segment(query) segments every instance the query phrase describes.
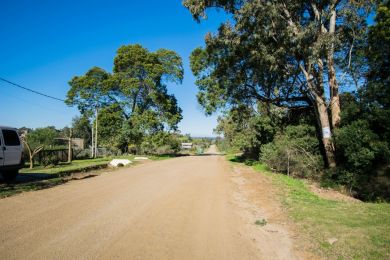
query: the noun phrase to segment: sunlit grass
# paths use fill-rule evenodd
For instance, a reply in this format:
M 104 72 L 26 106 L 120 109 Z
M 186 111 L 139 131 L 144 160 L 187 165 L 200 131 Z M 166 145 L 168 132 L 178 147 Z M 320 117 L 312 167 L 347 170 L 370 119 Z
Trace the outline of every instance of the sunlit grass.
M 138 162 L 133 158 L 136 156 L 116 156 L 114 157 L 98 158 L 94 159 L 74 160 L 70 163 L 61 163 L 58 165 L 45 167 L 41 166 L 35 167 L 33 169 L 25 168 L 20 170 L 20 177 L 13 182 L 9 183 L 0 183 L 0 198 L 11 196 L 21 192 L 38 190 L 53 187 L 67 182 L 73 178 L 66 177 L 74 173 L 85 172 L 92 172 L 82 176 L 89 177 L 95 176 L 106 171 L 96 171 L 105 168 L 112 159 L 128 159 L 134 162 L 127 167 L 138 164 Z M 163 156 L 146 156 L 151 160 L 164 160 L 174 157 L 172 156 Z
M 332 259 L 390 259 L 390 203 L 345 202 L 328 200 L 319 197 L 310 191 L 304 181 L 281 174 L 276 174 L 269 171 L 267 166 L 260 164 L 256 164 L 252 167 L 257 171 L 271 178 L 274 184 L 280 191 L 280 198 L 283 204 L 288 210 L 288 214 L 292 218 L 299 228 L 308 238 L 313 244 L 313 250 L 318 254 L 324 257 Z M 232 155 L 226 158 L 232 161 Z M 329 241 L 337 240 L 333 243 Z

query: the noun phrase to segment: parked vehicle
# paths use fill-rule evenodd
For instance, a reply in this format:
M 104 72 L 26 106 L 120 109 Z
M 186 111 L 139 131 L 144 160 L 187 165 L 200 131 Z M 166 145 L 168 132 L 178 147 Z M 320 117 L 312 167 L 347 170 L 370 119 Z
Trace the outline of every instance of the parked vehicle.
M 11 180 L 15 179 L 18 174 L 19 169 L 23 167 L 23 162 L 22 158 L 23 146 L 16 129 L 10 127 L 0 126 L 0 172 L 4 180 Z

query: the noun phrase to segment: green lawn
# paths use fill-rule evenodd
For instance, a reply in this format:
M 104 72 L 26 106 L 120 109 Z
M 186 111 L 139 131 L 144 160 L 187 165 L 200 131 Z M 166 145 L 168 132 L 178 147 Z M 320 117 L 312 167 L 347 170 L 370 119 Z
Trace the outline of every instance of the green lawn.
M 70 163 L 61 163 L 58 165 L 50 167 L 45 167 L 39 166 L 32 169 L 26 168 L 21 169 L 20 172 L 21 174 L 26 173 L 53 174 L 60 175 L 65 175 L 69 173 L 75 172 L 79 172 L 93 169 L 104 168 L 112 158 L 96 158 L 98 159 L 75 160 Z
M 61 163 L 58 165 L 49 167 L 37 166 L 32 169 L 24 168 L 20 170 L 20 175 L 13 183 L 0 183 L 0 198 L 11 196 L 21 192 L 38 190 L 53 187 L 60 184 L 66 183 L 71 178 L 63 178 L 66 176 L 78 172 L 86 172 L 104 168 L 106 168 L 109 162 L 113 159 L 128 159 L 134 162 L 129 166 L 137 164 L 137 161 L 133 161 L 135 156 L 115 156 L 117 157 L 99 158 L 95 159 L 75 160 L 70 163 Z M 174 157 L 172 156 L 166 156 L 146 156 L 151 160 L 164 160 Z M 96 175 L 95 171 L 90 177 Z
M 96 169 L 105 168 L 109 162 L 113 159 L 127 159 L 133 161 L 133 165 L 137 162 L 133 160 L 135 156 L 116 156 L 114 157 L 98 158 L 94 159 L 74 160 L 70 163 L 61 163 L 58 165 L 49 167 L 37 166 L 32 169 L 26 168 L 21 169 L 19 173 L 28 173 L 51 174 L 64 175 L 76 172 L 80 172 L 92 170 Z M 165 155 L 160 156 L 146 156 L 151 160 L 162 160 L 171 158 L 174 156 Z
M 48 188 L 63 184 L 67 182 L 68 181 L 62 178 L 51 178 L 53 179 L 49 179 L 31 182 L 26 182 L 14 184 L 0 184 L 0 198 L 8 197 L 22 192 L 39 190 Z
M 302 180 L 292 178 L 285 175 L 272 173 L 263 165 L 257 164 L 252 167 L 260 173 L 270 177 L 275 185 L 280 189 L 280 197 L 284 205 L 288 210 L 289 215 L 308 239 L 313 242 L 313 251 L 323 257 L 330 259 L 390 259 L 390 204 L 386 203 L 342 202 L 323 199 L 312 193 L 307 186 Z M 328 240 L 333 238 L 338 240 L 331 245 Z M 233 157 L 227 158 L 231 160 Z

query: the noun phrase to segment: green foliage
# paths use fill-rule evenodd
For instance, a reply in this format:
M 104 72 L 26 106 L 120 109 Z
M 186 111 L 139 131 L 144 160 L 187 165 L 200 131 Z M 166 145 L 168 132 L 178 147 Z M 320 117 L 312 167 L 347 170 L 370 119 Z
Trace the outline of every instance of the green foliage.
M 264 219 L 260 220 L 256 220 L 255 223 L 256 225 L 265 226 L 267 223 L 268 222 Z
M 114 60 L 114 73 L 109 83 L 110 91 L 117 99 L 127 117 L 134 113 L 140 115 L 148 112 L 148 117 L 161 123 L 165 123 L 172 128 L 176 128 L 177 123 L 181 120 L 181 110 L 177 105 L 177 101 L 174 96 L 167 93 L 167 88 L 165 84 L 170 82 L 175 83 L 181 83 L 183 78 L 183 73 L 182 60 L 175 52 L 164 49 L 160 49 L 153 53 L 144 48 L 140 44 L 123 46 L 117 50 L 117 54 Z M 125 100 L 120 97 L 123 96 Z
M 385 0 L 378 6 L 375 19 L 375 24 L 370 27 L 368 39 L 369 43 L 367 51 L 367 56 L 370 68 L 368 76 L 370 83 L 374 83 L 382 85 L 382 87 L 387 86 L 379 94 L 371 93 L 376 95 L 376 100 L 378 100 L 380 104 L 389 104 L 390 99 L 388 86 L 390 77 L 390 5 L 390 1 Z M 383 91 L 387 91 L 387 95 L 383 95 Z
M 80 138 L 84 139 L 84 145 L 87 146 L 91 144 L 91 124 L 87 116 L 83 115 L 78 117 L 74 117 L 72 120 L 72 127 L 73 137 L 78 138 Z
M 221 8 L 230 14 L 228 21 L 220 26 L 217 33 L 207 35 L 205 39 L 205 47 L 195 49 L 190 56 L 191 68 L 196 78 L 196 84 L 199 90 L 197 99 L 208 115 L 222 109 L 230 109 L 241 105 L 251 108 L 259 102 L 289 109 L 305 108 L 310 109 L 317 119 L 314 123 L 318 124 L 319 129 L 329 126 L 328 119 L 332 118 L 334 126 L 338 124 L 339 111 L 338 106 L 338 82 L 343 82 L 345 77 L 360 82 L 361 74 L 357 75 L 357 69 L 361 63 L 361 56 L 349 55 L 358 48 L 360 52 L 365 42 L 367 27 L 366 20 L 375 3 L 374 1 L 283 1 L 279 0 L 265 1 L 247 1 L 205 0 L 199 1 L 187 0 L 182 3 L 188 8 L 196 20 L 205 17 L 207 8 Z M 334 167 L 334 151 L 330 140 L 324 137 L 324 162 Z M 250 147 L 260 147 L 253 140 L 253 135 L 249 134 L 247 139 L 237 140 L 240 144 Z M 330 113 L 323 105 L 330 107 Z M 329 129 L 333 133 L 333 126 Z M 333 96 L 326 95 L 330 92 Z
M 203 151 L 210 147 L 210 146 L 212 142 L 211 138 L 191 138 L 191 142 L 193 143 L 193 148 L 196 149 L 203 150 Z
M 385 141 L 381 141 L 378 135 L 377 135 L 370 130 L 368 122 L 363 120 L 357 120 L 346 126 L 340 128 L 335 136 L 336 144 L 339 148 L 339 152 L 342 153 L 343 159 L 345 159 L 350 169 L 359 172 L 363 172 L 372 168 L 374 161 L 379 162 L 387 159 L 389 155 L 388 145 Z
M 261 149 L 261 160 L 275 170 L 301 176 L 318 176 L 322 166 L 319 160 L 322 154 L 325 162 L 330 153 L 335 154 L 338 168 L 324 173 L 324 182 L 346 185 L 357 196 L 367 199 L 390 197 L 389 153 L 390 147 L 390 67 L 390 1 L 384 1 L 378 6 L 374 25 L 367 27 L 366 19 L 376 5 L 376 1 L 280 1 L 257 1 L 187 0 L 183 2 L 197 21 L 205 17 L 207 8 L 221 8 L 231 15 L 229 21 L 221 25 L 217 33 L 207 35 L 205 47 L 195 49 L 190 57 L 191 65 L 199 89 L 198 100 L 208 115 L 222 108 L 230 111 L 220 118 L 216 132 L 225 136 L 217 144 L 225 149 L 235 148 L 249 154 Z M 320 130 L 323 126 L 320 119 L 331 117 L 327 113 L 315 108 L 324 103 L 332 110 L 326 87 L 330 87 L 332 65 L 338 83 L 350 90 L 354 83 L 358 92 L 340 94 L 341 110 L 340 130 L 337 125 L 331 127 L 332 140 L 330 145 L 318 145 Z M 286 108 L 279 122 L 266 111 L 253 107 L 258 103 Z M 294 113 L 303 107 L 311 111 L 308 117 L 298 118 Z M 336 11 L 335 34 L 330 33 L 332 9 Z M 317 132 L 312 126 L 319 122 Z M 313 114 L 318 120 L 313 120 Z
M 232 148 L 226 139 L 221 137 L 217 137 L 215 141 L 216 146 L 220 152 L 230 152 L 234 153 L 234 148 Z
M 328 59 L 329 55 L 337 57 L 344 57 L 348 55 L 351 45 L 363 40 L 367 26 L 365 21 L 373 5 L 373 1 L 338 1 L 334 5 L 331 0 L 318 3 L 311 1 L 298 1 L 288 2 L 276 0 L 272 1 L 240 1 L 210 0 L 199 1 L 187 0 L 183 3 L 197 20 L 205 16 L 206 8 L 220 8 L 231 14 L 230 18 L 233 22 L 228 21 L 222 24 L 216 34 L 206 36 L 206 48 L 196 48 L 191 55 L 191 68 L 197 79 L 196 83 L 199 88 L 198 100 L 205 109 L 206 113 L 211 113 L 220 108 L 239 103 L 251 104 L 253 100 L 271 103 L 275 105 L 291 107 L 310 105 L 316 95 L 325 91 L 323 78 L 328 72 L 321 69 L 323 65 L 323 61 Z M 330 35 L 330 20 L 332 9 L 337 10 L 337 24 L 335 34 Z M 337 69 L 351 72 L 344 66 L 345 58 L 336 59 Z M 309 83 L 305 75 L 305 70 L 313 74 L 313 79 Z M 355 63 L 355 55 L 350 63 Z M 343 73 L 335 73 L 337 77 Z
M 246 108 L 244 105 L 231 110 L 223 117 L 218 117 L 218 126 L 214 131 L 218 134 L 223 134 L 226 142 L 229 147 L 243 151 L 246 156 L 256 159 L 257 160 L 261 145 L 271 142 L 277 130 L 276 123 L 278 120 L 276 113 L 271 117 L 263 115 L 263 114 L 253 109 Z
M 82 114 L 90 118 L 95 110 L 99 109 L 98 124 L 99 145 L 119 149 L 126 153 L 130 144 L 139 148 L 145 138 L 152 138 L 157 132 L 176 130 L 178 122 L 182 119 L 181 110 L 178 106 L 176 98 L 167 92 L 167 83 L 181 84 L 184 72 L 181 57 L 173 51 L 165 49 L 160 49 L 155 52 L 151 52 L 139 44 L 120 46 L 114 59 L 113 73 L 109 73 L 99 68 L 95 67 L 90 70 L 83 76 L 73 78 L 69 83 L 71 87 L 68 93 L 66 104 L 71 105 L 76 105 Z
M 367 53 L 368 62 L 370 69 L 367 77 L 368 81 L 366 88 L 362 89 L 359 96 L 361 97 L 364 109 L 367 113 L 366 117 L 370 122 L 372 129 L 384 139 L 386 140 L 390 140 L 390 111 L 390 1 L 384 1 L 378 8 L 376 18 L 375 17 L 376 24 L 370 27 L 368 40 L 369 42 Z
M 112 104 L 112 105 L 102 108 L 99 113 L 98 120 L 98 135 L 99 145 L 103 147 L 119 147 L 119 138 L 122 127 L 123 121 L 122 111 L 118 104 Z
M 58 165 L 60 161 L 57 155 L 53 154 L 49 154 L 51 155 L 44 156 L 41 160 L 41 164 L 46 167 L 49 166 L 54 166 Z
M 60 137 L 60 132 L 53 126 L 47 126 L 49 127 L 37 128 L 28 132 L 28 141 L 31 148 L 33 149 L 38 146 L 42 145 L 46 148 L 52 147 L 56 145 L 57 145 L 56 138 Z
M 329 171 L 325 176 L 325 182 L 329 182 L 329 179 L 339 184 L 346 185 L 350 190 L 352 194 L 366 200 L 372 200 L 378 198 L 390 198 L 390 193 L 388 189 L 390 183 L 390 179 L 388 173 L 383 172 L 383 168 L 386 168 L 389 161 L 390 152 L 388 143 L 380 138 L 370 127 L 369 123 L 366 120 L 360 119 L 343 126 L 337 131 L 334 137 L 338 150 L 339 167 L 335 172 Z
M 181 147 L 181 143 L 180 140 L 176 134 L 174 134 L 163 132 L 158 132 L 158 133 L 151 135 L 147 136 L 143 141 L 141 144 L 141 150 L 143 154 L 161 155 L 166 154 L 175 154 L 180 151 Z
M 318 139 L 316 136 L 315 128 L 308 125 L 302 124 L 295 126 L 287 126 L 283 133 L 278 133 L 273 141 L 265 145 L 261 148 L 260 161 L 267 164 L 269 167 L 275 171 L 285 173 L 300 177 L 318 178 L 319 174 L 323 167 L 319 147 Z
M 82 76 L 77 76 L 73 78 L 69 83 L 71 87 L 67 94 L 67 98 L 65 102 L 68 105 L 77 106 L 80 112 L 90 117 L 94 112 L 95 108 L 101 107 L 105 105 L 110 101 L 107 95 L 107 81 L 111 75 L 104 70 L 98 67 L 92 67 L 86 74 Z
M 377 8 L 376 24 L 369 28 L 368 40 L 369 44 L 366 51 L 369 68 L 367 76 L 367 84 L 356 93 L 341 95 L 341 101 L 342 113 L 341 128 L 335 132 L 334 136 L 337 153 L 339 168 L 333 171 L 327 171 L 323 181 L 326 185 L 339 184 L 347 186 L 353 195 L 366 200 L 390 199 L 390 160 L 389 156 L 390 146 L 390 107 L 390 90 L 389 86 L 390 78 L 390 32 L 389 28 L 390 6 L 389 1 L 385 1 Z

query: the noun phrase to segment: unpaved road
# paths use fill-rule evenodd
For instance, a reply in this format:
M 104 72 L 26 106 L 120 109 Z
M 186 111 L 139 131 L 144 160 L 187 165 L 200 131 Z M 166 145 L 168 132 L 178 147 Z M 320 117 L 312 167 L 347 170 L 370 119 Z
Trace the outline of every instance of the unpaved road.
M 253 204 L 243 188 L 242 184 L 248 181 L 225 162 L 223 157 L 215 155 L 184 157 L 149 163 L 119 170 L 96 177 L 68 183 L 54 188 L 21 194 L 0 200 L 1 221 L 0 226 L 0 259 L 187 259 L 296 259 L 289 233 L 280 225 L 270 223 L 263 227 L 254 224 L 255 220 L 267 216 L 267 212 Z

